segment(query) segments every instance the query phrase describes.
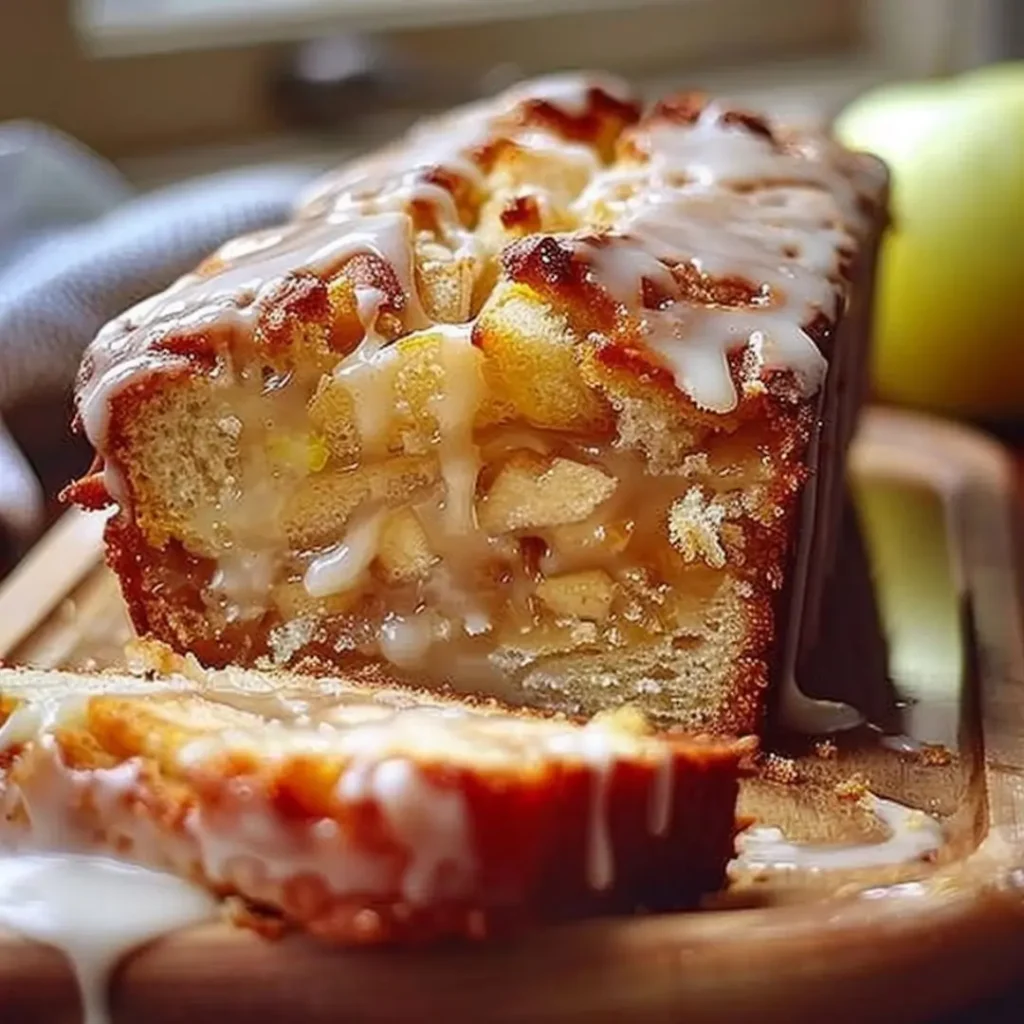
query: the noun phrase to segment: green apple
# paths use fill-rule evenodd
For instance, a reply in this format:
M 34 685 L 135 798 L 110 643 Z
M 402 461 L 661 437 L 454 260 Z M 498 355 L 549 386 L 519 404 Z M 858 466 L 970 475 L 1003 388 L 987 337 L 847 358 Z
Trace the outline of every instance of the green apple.
M 992 66 L 954 78 L 880 87 L 859 97 L 836 119 L 836 133 L 847 145 L 877 154 L 889 165 L 893 179 L 893 224 L 883 252 L 875 339 L 874 378 L 876 395 L 884 400 L 993 420 L 1024 415 L 1024 63 Z

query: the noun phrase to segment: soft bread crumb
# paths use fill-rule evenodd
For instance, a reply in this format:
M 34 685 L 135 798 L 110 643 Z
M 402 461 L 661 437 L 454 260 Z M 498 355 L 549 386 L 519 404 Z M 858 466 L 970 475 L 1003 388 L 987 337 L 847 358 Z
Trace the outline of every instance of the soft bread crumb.
M 693 487 L 680 499 L 673 504 L 669 512 L 669 536 L 673 545 L 680 553 L 686 562 L 701 560 L 710 567 L 720 569 L 726 565 L 725 552 L 721 543 L 721 529 L 726 509 L 720 504 L 705 497 L 700 487 Z
M 764 755 L 761 767 L 761 774 L 763 778 L 769 781 L 790 785 L 800 781 L 800 773 L 796 760 L 769 752 Z
M 128 670 L 135 675 L 179 675 L 195 682 L 203 682 L 206 677 L 205 670 L 193 653 L 179 654 L 162 642 L 143 638 L 132 638 L 124 644 L 124 654 Z
M 941 744 L 934 744 L 926 743 L 921 745 L 918 755 L 920 763 L 929 767 L 939 767 L 946 766 L 952 763 L 953 755 L 949 749 Z
M 858 772 L 835 784 L 834 792 L 842 800 L 860 801 L 869 793 L 868 783 L 864 775 Z
M 313 618 L 304 617 L 290 620 L 281 624 L 270 632 L 269 642 L 274 665 L 285 665 L 304 647 L 311 641 L 317 624 Z

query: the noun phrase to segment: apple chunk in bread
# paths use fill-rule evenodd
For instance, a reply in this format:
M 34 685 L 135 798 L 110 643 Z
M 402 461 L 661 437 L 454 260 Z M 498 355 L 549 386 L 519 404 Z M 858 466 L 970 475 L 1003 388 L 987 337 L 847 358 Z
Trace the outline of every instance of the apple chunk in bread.
M 562 457 L 548 459 L 529 451 L 515 452 L 499 470 L 496 477 L 479 502 L 478 517 L 481 526 L 489 533 L 499 534 L 539 527 L 554 527 L 583 521 L 614 492 L 617 481 L 601 469 Z
M 537 587 L 537 597 L 551 612 L 563 617 L 585 621 L 604 621 L 609 615 L 615 591 L 615 583 L 604 570 L 592 570 L 545 578 Z

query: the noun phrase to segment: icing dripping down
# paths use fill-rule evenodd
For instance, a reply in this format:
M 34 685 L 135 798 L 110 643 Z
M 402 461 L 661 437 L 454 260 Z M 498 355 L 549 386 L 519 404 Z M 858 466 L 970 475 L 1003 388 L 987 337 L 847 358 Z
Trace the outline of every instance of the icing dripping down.
M 922 743 L 910 736 L 902 734 L 889 734 L 880 737 L 879 744 L 884 748 L 903 756 L 919 754 L 923 748 Z
M 325 280 L 358 255 L 373 255 L 394 274 L 399 286 L 403 320 L 407 329 L 420 329 L 430 322 L 421 306 L 414 277 L 411 218 L 407 212 L 388 212 L 296 223 L 260 232 L 228 244 L 207 262 L 212 269 L 186 275 L 162 293 L 140 303 L 102 329 L 89 349 L 88 361 L 91 371 L 82 381 L 78 397 L 78 411 L 88 439 L 99 452 L 105 450 L 111 401 L 117 393 L 143 376 L 189 365 L 183 356 L 150 345 L 171 331 L 180 336 L 198 336 L 211 331 L 223 338 L 252 336 L 262 308 L 260 300 L 273 294 L 287 278 L 309 272 Z M 382 299 L 362 288 L 358 304 L 368 332 Z
M 402 894 L 411 905 L 424 905 L 437 898 L 457 898 L 472 888 L 475 869 L 466 808 L 461 793 L 443 788 L 427 779 L 415 764 L 403 759 L 389 759 L 361 770 L 351 771 L 344 778 L 344 796 L 350 799 L 364 797 L 375 799 L 394 835 L 414 855 L 402 878 Z
M 415 669 L 422 663 L 435 640 L 435 623 L 434 618 L 429 611 L 421 611 L 408 616 L 391 615 L 382 623 L 379 640 L 379 644 L 382 655 L 390 662 L 399 667 Z
M 731 869 L 763 872 L 796 870 L 815 872 L 864 869 L 893 866 L 925 859 L 937 852 L 944 843 L 943 827 L 934 819 L 922 812 L 893 801 L 871 795 L 869 799 L 871 810 L 890 832 L 889 837 L 880 842 L 846 845 L 802 844 L 790 842 L 779 828 L 764 826 L 753 827 L 738 838 L 738 855 Z
M 22 936 L 54 947 L 66 956 L 78 981 L 85 1024 L 108 1024 L 107 987 L 110 974 L 125 954 L 171 932 L 212 919 L 216 915 L 217 902 L 210 894 L 179 877 L 96 855 L 76 853 L 0 853 L 0 924 Z
M 468 324 L 443 328 L 439 349 L 444 391 L 431 402 L 438 425 L 441 473 L 445 488 L 444 526 L 450 535 L 456 537 L 472 536 L 476 530 L 475 491 L 480 465 L 480 456 L 472 434 L 474 419 L 484 394 L 479 352 L 471 345 L 471 328 Z
M 574 205 L 585 225 L 611 217 L 615 230 L 596 239 L 570 236 L 567 243 L 589 266 L 593 279 L 639 320 L 646 344 L 672 369 L 678 387 L 699 406 L 717 412 L 729 412 L 738 402 L 727 355 L 746 348 L 754 357 L 759 370 L 788 369 L 805 397 L 816 393 L 824 380 L 826 361 L 804 326 L 820 314 L 833 321 L 837 308 L 841 259 L 853 246 L 860 223 L 854 183 L 824 160 L 813 160 L 780 150 L 771 140 L 721 122 L 721 112 L 712 104 L 693 125 L 656 124 L 639 136 L 650 148 L 647 161 L 597 174 Z M 750 294 L 695 302 L 672 270 L 685 266 L 705 280 L 742 282 Z M 655 285 L 666 300 L 653 309 L 643 303 L 644 282 Z M 733 185 L 753 182 L 759 187 L 737 190 Z
M 353 588 L 369 568 L 377 553 L 380 535 L 386 511 L 378 509 L 353 524 L 340 543 L 315 558 L 306 570 L 304 584 L 307 591 L 312 597 L 324 597 Z
M 610 761 L 596 766 L 591 783 L 592 793 L 587 846 L 587 881 L 591 888 L 598 891 L 608 890 L 614 884 L 615 868 L 608 821 L 608 794 L 614 762 Z
M 648 828 L 653 836 L 664 836 L 668 833 L 672 817 L 674 789 L 674 767 L 670 758 L 664 757 L 656 768 L 651 790 L 648 813 Z
M 587 883 L 593 891 L 604 892 L 611 888 L 615 881 L 615 860 L 608 815 L 612 782 L 618 758 L 614 747 L 605 731 L 592 723 L 576 734 L 565 737 L 558 742 L 558 749 L 578 757 L 588 770 L 590 791 L 585 841 L 585 875 Z
M 365 456 L 381 456 L 387 453 L 388 433 L 393 417 L 393 399 L 394 377 L 398 364 L 392 348 L 379 348 L 369 333 L 356 350 L 334 369 L 334 378 L 342 383 L 351 397 L 354 418 L 359 434 L 361 448 Z
M 476 512 L 476 484 L 481 465 L 480 453 L 473 436 L 474 419 L 485 394 L 481 353 L 471 344 L 471 325 L 439 324 L 407 336 L 402 343 L 409 351 L 420 345 L 432 347 L 439 372 L 437 391 L 426 404 L 437 425 L 437 450 L 442 492 L 426 511 L 439 521 L 440 531 L 434 539 L 452 561 L 476 551 L 485 541 L 479 533 Z M 395 403 L 396 373 L 401 365 L 395 347 L 375 348 L 368 338 L 334 370 L 334 376 L 351 398 L 364 456 L 381 458 L 387 454 Z M 376 520 L 373 526 L 354 525 L 341 544 L 314 559 L 305 576 L 305 587 L 312 596 L 321 597 L 354 587 L 375 556 L 382 522 Z M 362 561 L 353 561 L 352 544 L 358 540 Z M 361 568 L 359 572 L 336 571 L 337 567 L 350 564 Z

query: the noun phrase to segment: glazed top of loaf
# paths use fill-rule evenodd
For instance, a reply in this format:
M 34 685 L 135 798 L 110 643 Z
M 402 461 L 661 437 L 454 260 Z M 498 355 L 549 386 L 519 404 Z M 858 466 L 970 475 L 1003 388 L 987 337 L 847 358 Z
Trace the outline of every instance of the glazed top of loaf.
M 326 177 L 300 199 L 291 223 L 231 241 L 190 274 L 105 326 L 87 351 L 78 381 L 78 414 L 91 443 L 103 453 L 110 400 L 123 386 L 162 369 L 195 362 L 205 344 L 223 336 L 273 349 L 283 321 L 317 299 L 315 285 L 344 278 L 360 331 L 338 330 L 328 343 L 342 357 L 364 344 L 376 347 L 438 323 L 471 324 L 497 282 L 521 283 L 558 302 L 574 302 L 595 311 L 585 342 L 628 357 L 704 413 L 726 414 L 738 405 L 737 360 L 742 359 L 742 392 L 784 376 L 790 397 L 804 399 L 818 392 L 825 374 L 831 336 L 847 300 L 851 267 L 859 248 L 883 217 L 886 171 L 875 158 L 849 152 L 823 132 L 778 125 L 768 118 L 691 92 L 664 100 L 645 113 L 626 83 L 601 75 L 568 75 L 536 80 L 417 126 L 397 144 Z

